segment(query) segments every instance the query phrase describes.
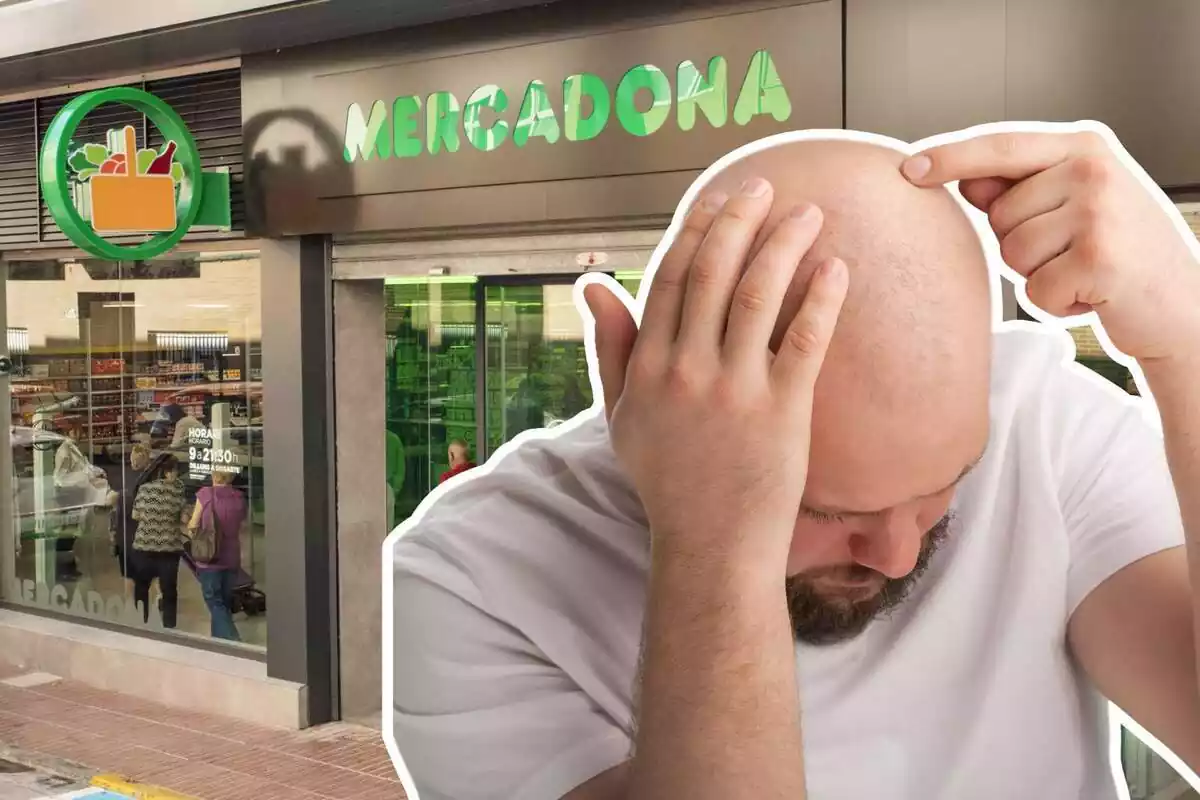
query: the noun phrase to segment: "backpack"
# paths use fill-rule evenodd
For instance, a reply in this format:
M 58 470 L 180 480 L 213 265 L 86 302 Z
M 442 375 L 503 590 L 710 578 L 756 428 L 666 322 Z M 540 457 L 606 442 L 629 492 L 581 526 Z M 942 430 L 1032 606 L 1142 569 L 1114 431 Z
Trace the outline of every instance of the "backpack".
M 211 498 L 206 508 L 202 506 L 199 526 L 192 535 L 190 542 L 189 554 L 194 562 L 198 564 L 208 564 L 216 560 L 220 539 L 220 522 Z

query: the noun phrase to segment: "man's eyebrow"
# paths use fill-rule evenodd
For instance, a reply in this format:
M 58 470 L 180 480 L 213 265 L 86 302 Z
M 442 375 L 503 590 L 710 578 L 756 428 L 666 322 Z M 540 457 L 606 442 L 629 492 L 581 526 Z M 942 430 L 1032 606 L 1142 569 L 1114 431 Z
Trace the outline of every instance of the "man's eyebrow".
M 868 517 L 880 515 L 889 509 L 867 511 L 843 509 L 828 507 L 816 507 L 805 504 L 801 506 L 802 510 L 816 515 L 854 517 Z M 975 469 L 983 459 L 987 451 L 985 451 L 967 465 L 953 482 L 945 487 L 928 495 L 912 498 L 913 501 L 940 494 L 955 487 Z

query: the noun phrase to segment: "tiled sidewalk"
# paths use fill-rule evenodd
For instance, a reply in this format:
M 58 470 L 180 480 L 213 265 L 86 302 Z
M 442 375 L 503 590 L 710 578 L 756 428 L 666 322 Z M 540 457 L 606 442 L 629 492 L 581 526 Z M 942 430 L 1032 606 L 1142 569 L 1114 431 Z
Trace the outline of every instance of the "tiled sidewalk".
M 117 773 L 136 781 L 156 785 L 202 800 L 402 800 L 406 797 L 377 731 L 347 725 L 329 725 L 302 732 L 276 730 L 188 712 L 62 680 L 21 687 L 6 682 L 21 675 L 0 663 L 0 745 L 78 764 L 100 772 Z

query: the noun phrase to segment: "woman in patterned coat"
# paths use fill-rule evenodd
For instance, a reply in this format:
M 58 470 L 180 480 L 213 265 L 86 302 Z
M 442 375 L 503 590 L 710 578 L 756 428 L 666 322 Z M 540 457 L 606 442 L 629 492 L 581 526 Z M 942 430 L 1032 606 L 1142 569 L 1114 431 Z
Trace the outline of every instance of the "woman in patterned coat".
M 149 620 L 149 592 L 151 584 L 157 578 L 162 598 L 162 625 L 169 630 L 176 627 L 178 603 L 178 577 L 180 560 L 184 550 L 185 494 L 178 461 L 173 455 L 163 455 L 151 467 L 146 481 L 138 488 L 132 512 L 137 528 L 133 541 L 134 602 L 142 604 L 144 621 Z

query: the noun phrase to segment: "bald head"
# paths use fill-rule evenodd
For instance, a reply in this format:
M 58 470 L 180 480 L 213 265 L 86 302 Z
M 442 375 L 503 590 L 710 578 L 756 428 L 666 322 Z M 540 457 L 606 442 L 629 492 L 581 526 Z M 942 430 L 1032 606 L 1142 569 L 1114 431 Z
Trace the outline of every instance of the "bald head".
M 934 493 L 950 485 L 979 454 L 986 441 L 990 360 L 991 314 L 988 271 L 977 234 L 957 201 L 943 188 L 917 189 L 899 171 L 903 153 L 864 143 L 840 141 L 810 141 L 783 145 L 758 152 L 727 167 L 707 188 L 733 193 L 750 177 L 765 177 L 774 187 L 773 213 L 759 238 L 760 245 L 783 217 L 799 203 L 812 202 L 824 212 L 824 227 L 815 245 L 801 264 L 777 326 L 776 342 L 798 307 L 812 272 L 821 261 L 835 255 L 847 264 L 850 274 L 849 292 L 817 386 L 811 466 L 804 502 L 819 511 L 879 512 Z
M 911 326 L 953 325 L 956 317 L 969 316 L 987 331 L 990 325 L 987 268 L 976 232 L 956 201 L 945 188 L 924 189 L 913 186 L 898 170 L 905 154 L 878 146 L 848 141 L 807 141 L 773 147 L 740 160 L 715 177 L 708 187 L 733 194 L 748 177 L 765 177 L 774 187 L 774 208 L 755 246 L 760 246 L 791 209 L 804 202 L 816 204 L 825 216 L 822 232 L 798 270 L 777 328 L 777 341 L 798 307 L 812 272 L 821 261 L 835 255 L 850 267 L 851 285 L 831 354 L 835 363 L 852 354 L 851 344 L 886 338 L 896 348 L 918 333 Z
M 452 467 L 468 463 L 470 454 L 469 444 L 464 439 L 453 439 L 448 445 L 448 456 Z

